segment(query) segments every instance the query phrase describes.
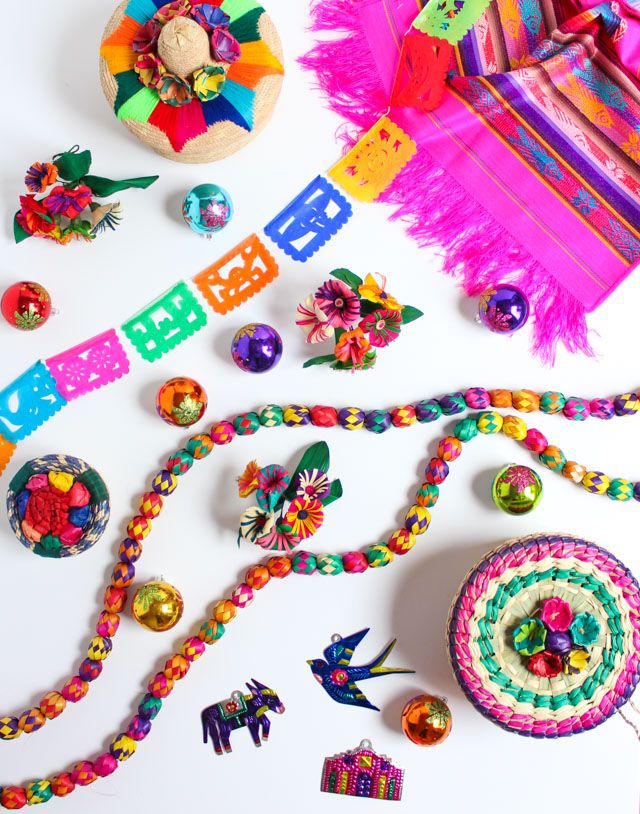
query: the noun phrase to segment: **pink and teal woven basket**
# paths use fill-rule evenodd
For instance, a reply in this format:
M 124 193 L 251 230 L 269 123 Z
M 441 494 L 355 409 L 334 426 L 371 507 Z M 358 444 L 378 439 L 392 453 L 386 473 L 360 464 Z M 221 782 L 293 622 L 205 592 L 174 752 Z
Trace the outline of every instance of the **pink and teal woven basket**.
M 448 625 L 449 656 L 458 682 L 471 703 L 485 716 L 508 731 L 539 738 L 554 738 L 572 735 L 594 728 L 610 717 L 630 699 L 640 679 L 640 587 L 631 572 L 609 552 L 590 542 L 569 536 L 542 534 L 511 541 L 492 552 L 470 571 L 452 605 Z M 552 678 L 536 676 L 514 650 L 513 633 L 522 618 L 534 615 L 544 600 L 554 596 L 560 596 L 575 608 L 593 615 L 599 621 L 602 634 L 592 649 L 588 668 L 576 675 L 562 673 Z

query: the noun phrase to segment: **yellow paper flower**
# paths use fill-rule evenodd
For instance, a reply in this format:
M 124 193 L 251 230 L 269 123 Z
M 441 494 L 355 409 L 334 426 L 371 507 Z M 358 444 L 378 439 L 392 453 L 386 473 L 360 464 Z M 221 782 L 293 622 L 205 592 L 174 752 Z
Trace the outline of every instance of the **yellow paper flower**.
M 245 498 L 252 494 L 257 489 L 258 485 L 257 475 L 259 471 L 259 467 L 255 459 L 254 461 L 249 462 L 241 476 L 237 478 L 238 486 L 238 492 L 240 497 Z
M 378 275 L 380 279 L 380 285 L 378 285 L 373 275 L 369 273 L 365 279 L 364 284 L 360 285 L 358 291 L 361 297 L 371 302 L 382 305 L 389 310 L 401 310 L 405 307 L 401 304 L 392 296 L 385 291 L 386 279 L 383 275 Z

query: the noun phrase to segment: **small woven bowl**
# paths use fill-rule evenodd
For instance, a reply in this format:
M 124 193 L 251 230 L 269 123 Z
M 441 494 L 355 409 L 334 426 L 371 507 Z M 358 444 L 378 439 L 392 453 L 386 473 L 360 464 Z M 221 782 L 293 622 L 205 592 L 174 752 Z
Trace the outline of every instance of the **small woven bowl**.
M 468 699 L 485 716 L 508 731 L 537 738 L 554 738 L 573 735 L 597 727 L 631 698 L 640 677 L 640 587 L 631 572 L 609 552 L 593 543 L 578 538 L 555 534 L 541 534 L 510 541 L 490 553 L 469 572 L 452 604 L 448 624 L 449 657 L 457 680 Z M 528 670 L 526 662 L 513 648 L 513 631 L 523 619 L 536 613 L 543 601 L 554 596 L 565 599 L 575 612 L 587 611 L 600 621 L 601 635 L 590 650 L 591 658 L 588 668 L 576 675 L 561 674 L 552 678 L 538 677 Z
M 63 558 L 75 556 L 91 548 L 100 538 L 104 532 L 110 516 L 110 506 L 108 490 L 100 475 L 85 462 L 72 456 L 56 455 L 49 455 L 28 461 L 16 474 L 10 482 L 7 494 L 7 511 L 10 524 L 15 534 L 23 545 L 37 555 L 52 558 Z M 78 542 L 69 546 L 62 546 L 57 554 L 50 552 L 40 544 L 29 540 L 23 532 L 17 504 L 17 497 L 31 477 L 38 474 L 47 474 L 51 471 L 68 473 L 85 486 L 90 494 L 90 514 L 89 519 Z

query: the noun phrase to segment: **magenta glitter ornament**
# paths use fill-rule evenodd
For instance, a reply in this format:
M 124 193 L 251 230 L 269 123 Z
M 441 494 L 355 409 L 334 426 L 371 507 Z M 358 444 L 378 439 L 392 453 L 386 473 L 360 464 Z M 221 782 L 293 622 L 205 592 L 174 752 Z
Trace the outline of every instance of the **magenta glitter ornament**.
M 373 749 L 370 741 L 363 739 L 357 749 L 347 751 L 325 759 L 320 790 L 330 793 L 374 799 L 391 800 L 400 800 L 402 795 L 404 771 L 392 764 L 391 760 L 384 755 L 378 755 Z

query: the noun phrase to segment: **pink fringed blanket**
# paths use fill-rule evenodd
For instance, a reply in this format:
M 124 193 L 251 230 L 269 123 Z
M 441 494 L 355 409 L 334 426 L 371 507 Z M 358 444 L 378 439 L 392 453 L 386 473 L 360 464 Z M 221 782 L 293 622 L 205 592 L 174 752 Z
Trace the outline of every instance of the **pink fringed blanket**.
M 640 5 L 615 1 L 595 5 L 591 0 L 496 0 L 456 48 L 443 103 L 429 114 L 406 108 L 391 108 L 391 117 L 417 142 L 420 151 L 380 198 L 398 206 L 394 216 L 408 221 L 409 233 L 424 245 L 437 245 L 443 250 L 445 271 L 458 277 L 470 295 L 500 281 L 511 280 L 529 293 L 535 314 L 534 349 L 546 361 L 552 361 L 559 339 L 572 351 L 591 353 L 584 314 L 598 306 L 640 261 Z M 322 0 L 313 9 L 315 29 L 346 32 L 343 38 L 320 43 L 302 62 L 315 71 L 334 109 L 365 131 L 387 108 L 403 37 L 420 8 L 419 0 Z

